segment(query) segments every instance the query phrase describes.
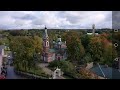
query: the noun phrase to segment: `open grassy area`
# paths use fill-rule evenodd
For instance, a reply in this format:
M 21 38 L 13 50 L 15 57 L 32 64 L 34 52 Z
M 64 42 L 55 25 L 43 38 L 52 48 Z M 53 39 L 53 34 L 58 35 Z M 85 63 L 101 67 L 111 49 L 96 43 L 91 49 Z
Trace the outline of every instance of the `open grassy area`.
M 44 77 L 49 78 L 50 76 L 46 74 L 45 73 L 41 68 L 32 68 L 25 70 L 22 68 L 20 69 L 16 69 L 19 71 L 25 72 L 28 73 L 33 74 Z

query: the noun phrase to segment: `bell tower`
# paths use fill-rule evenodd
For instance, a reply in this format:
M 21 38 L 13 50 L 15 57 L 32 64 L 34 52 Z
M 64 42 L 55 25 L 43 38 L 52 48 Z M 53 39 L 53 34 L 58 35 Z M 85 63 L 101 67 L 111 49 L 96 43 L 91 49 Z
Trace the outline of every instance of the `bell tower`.
M 95 24 L 92 25 L 93 33 L 92 31 L 94 37 L 95 35 Z
M 49 50 L 49 38 L 47 33 L 47 29 L 45 25 L 45 32 L 43 38 L 43 50 L 44 52 L 48 52 Z

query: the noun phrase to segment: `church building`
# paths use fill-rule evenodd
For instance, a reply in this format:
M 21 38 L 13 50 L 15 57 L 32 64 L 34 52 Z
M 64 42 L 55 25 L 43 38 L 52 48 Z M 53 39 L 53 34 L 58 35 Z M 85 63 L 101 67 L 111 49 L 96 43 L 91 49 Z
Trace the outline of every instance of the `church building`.
M 48 63 L 49 62 L 56 60 L 65 60 L 67 56 L 66 55 L 66 51 L 67 45 L 66 47 L 66 42 L 62 42 L 61 39 L 61 38 L 59 35 L 57 41 L 53 40 L 53 48 L 50 48 L 49 39 L 48 32 L 47 34 L 47 29 L 45 26 L 45 31 L 43 37 L 43 48 L 42 59 L 43 61 Z

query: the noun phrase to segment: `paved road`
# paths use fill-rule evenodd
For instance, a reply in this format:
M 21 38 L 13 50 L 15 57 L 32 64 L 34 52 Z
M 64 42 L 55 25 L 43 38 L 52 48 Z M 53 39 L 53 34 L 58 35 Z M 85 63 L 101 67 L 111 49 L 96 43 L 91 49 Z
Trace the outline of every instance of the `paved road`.
M 6 79 L 26 79 L 18 75 L 14 72 L 14 67 L 12 66 L 7 66 L 7 75 Z
M 14 71 L 14 67 L 13 66 L 9 66 L 8 64 L 7 69 L 7 75 L 6 79 L 26 79 L 22 77 L 21 77 L 17 75 L 16 74 Z
M 12 64 L 12 56 L 12 52 L 10 52 L 9 51 L 8 56 L 11 56 L 9 58 L 11 58 L 10 60 L 8 59 L 8 63 L 9 65 L 7 65 L 7 74 L 6 79 L 26 79 L 18 75 L 14 72 L 14 66 L 10 66 L 11 62 Z

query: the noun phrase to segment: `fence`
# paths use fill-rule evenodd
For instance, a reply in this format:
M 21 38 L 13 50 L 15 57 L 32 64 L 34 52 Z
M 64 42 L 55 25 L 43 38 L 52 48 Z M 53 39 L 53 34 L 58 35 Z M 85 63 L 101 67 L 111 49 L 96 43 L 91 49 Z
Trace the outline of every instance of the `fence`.
M 28 73 L 21 71 L 14 70 L 16 74 L 21 76 L 24 77 L 28 78 L 29 79 L 49 79 L 47 77 L 39 76 L 34 74 Z

